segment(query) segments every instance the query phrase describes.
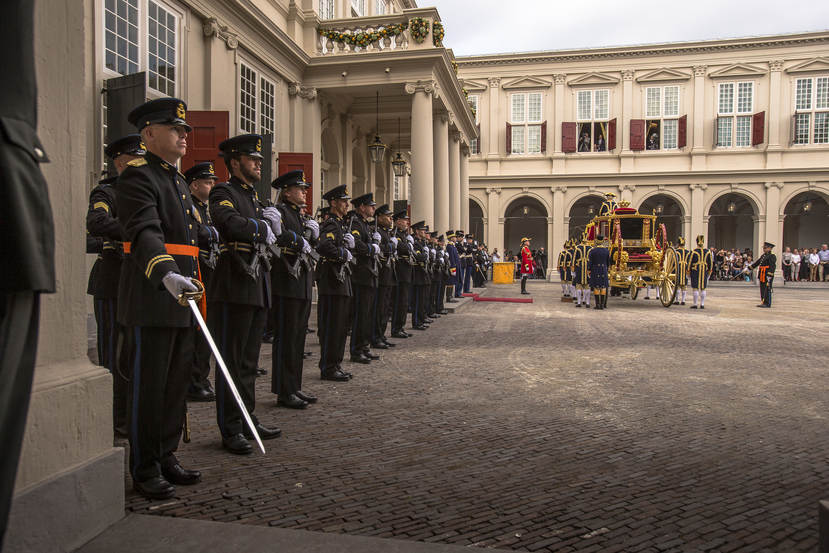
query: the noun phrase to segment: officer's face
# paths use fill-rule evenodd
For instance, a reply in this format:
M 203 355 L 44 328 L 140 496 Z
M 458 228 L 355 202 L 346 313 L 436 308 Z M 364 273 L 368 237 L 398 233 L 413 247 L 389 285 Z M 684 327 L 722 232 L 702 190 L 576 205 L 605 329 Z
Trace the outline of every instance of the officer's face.
M 383 227 L 388 228 L 391 224 L 391 216 L 387 215 L 379 215 L 377 216 L 378 224 Z
M 289 186 L 282 193 L 284 200 L 299 206 L 304 206 L 306 203 L 306 188 L 301 186 Z
M 215 179 L 211 178 L 203 178 L 201 179 L 196 179 L 190 183 L 190 187 L 192 194 L 202 201 L 207 201 L 209 194 L 215 183 Z
M 375 210 L 375 206 L 371 206 L 366 204 L 362 204 L 355 209 L 363 218 L 367 218 L 373 215 Z
M 339 217 L 343 217 L 347 213 L 348 209 L 348 199 L 335 199 L 330 201 L 331 212 Z
M 177 125 L 161 124 L 152 124 L 146 127 L 146 132 L 143 136 L 147 149 L 168 162 L 175 163 L 186 154 L 187 148 L 187 132 L 185 128 Z
M 261 178 L 261 170 L 262 160 L 261 158 L 244 155 L 240 155 L 238 162 L 242 178 L 249 184 L 256 182 Z
M 396 221 L 396 225 L 398 229 L 403 230 L 407 230 L 409 221 L 401 218 Z

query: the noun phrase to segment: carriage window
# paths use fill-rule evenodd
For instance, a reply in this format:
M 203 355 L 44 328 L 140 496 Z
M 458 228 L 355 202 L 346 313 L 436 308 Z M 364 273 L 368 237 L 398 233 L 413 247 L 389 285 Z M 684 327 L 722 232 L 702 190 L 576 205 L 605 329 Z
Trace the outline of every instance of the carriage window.
M 620 219 L 620 227 L 623 240 L 641 240 L 642 236 L 642 219 Z

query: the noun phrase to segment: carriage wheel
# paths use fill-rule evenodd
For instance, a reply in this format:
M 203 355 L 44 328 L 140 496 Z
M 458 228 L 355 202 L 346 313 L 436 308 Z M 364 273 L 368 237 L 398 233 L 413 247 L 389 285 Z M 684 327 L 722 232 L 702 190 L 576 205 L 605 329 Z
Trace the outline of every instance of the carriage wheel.
M 629 291 L 630 298 L 631 300 L 635 300 L 636 299 L 638 295 L 639 289 L 636 285 L 637 284 L 631 284 Z
M 666 247 L 663 252 L 663 264 L 665 273 L 665 277 L 660 284 L 660 300 L 663 306 L 667 308 L 671 306 L 675 299 L 677 291 L 676 281 L 677 265 L 676 251 L 672 248 Z

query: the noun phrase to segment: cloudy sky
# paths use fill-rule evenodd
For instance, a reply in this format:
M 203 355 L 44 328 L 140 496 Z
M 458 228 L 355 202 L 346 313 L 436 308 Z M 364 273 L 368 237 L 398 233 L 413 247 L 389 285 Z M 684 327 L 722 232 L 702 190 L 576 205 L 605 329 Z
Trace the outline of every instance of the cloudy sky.
M 436 6 L 446 27 L 445 43 L 457 56 L 481 54 L 624 45 L 753 36 L 829 29 L 829 0 L 695 0 L 688 2 L 659 0 L 418 0 L 418 6 Z

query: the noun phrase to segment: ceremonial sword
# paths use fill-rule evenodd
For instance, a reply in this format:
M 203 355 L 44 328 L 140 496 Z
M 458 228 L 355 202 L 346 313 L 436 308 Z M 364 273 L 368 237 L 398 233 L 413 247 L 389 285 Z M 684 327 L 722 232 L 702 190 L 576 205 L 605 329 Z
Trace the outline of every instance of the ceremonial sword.
M 191 279 L 194 284 L 199 290 L 195 292 L 185 292 L 178 296 L 178 302 L 183 306 L 189 305 L 209 345 L 226 382 L 248 426 L 263 454 L 266 453 L 260 437 L 228 370 L 196 303 L 196 300 L 201 298 L 204 292 L 204 287 L 202 283 L 195 279 Z

